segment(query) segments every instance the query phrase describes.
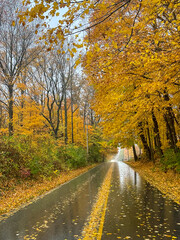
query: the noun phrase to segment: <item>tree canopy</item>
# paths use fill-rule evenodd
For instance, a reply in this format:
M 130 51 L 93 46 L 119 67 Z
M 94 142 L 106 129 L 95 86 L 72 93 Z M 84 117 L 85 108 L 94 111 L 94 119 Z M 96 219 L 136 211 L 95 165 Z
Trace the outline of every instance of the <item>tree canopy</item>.
M 46 95 L 43 108 L 39 111 L 55 134 L 60 133 L 60 117 L 61 111 L 64 107 L 65 140 L 68 138 L 66 130 L 68 125 L 67 120 L 68 106 L 71 110 L 71 118 L 76 108 L 81 112 L 86 110 L 87 105 L 86 101 L 80 106 L 72 103 L 75 99 L 75 81 L 70 78 L 76 75 L 71 71 L 75 65 L 81 63 L 85 79 L 90 83 L 93 93 L 90 112 L 95 111 L 97 115 L 92 122 L 98 119 L 105 136 L 113 143 L 126 147 L 133 146 L 137 143 L 141 146 L 149 159 L 154 160 L 154 155 L 164 156 L 166 149 L 172 149 L 176 154 L 179 150 L 179 124 L 180 96 L 179 69 L 180 57 L 179 53 L 180 33 L 180 18 L 179 14 L 180 4 L 178 0 L 155 0 L 151 1 L 145 0 L 113 0 L 109 1 L 103 0 L 72 1 L 66 0 L 58 1 L 40 0 L 23 0 L 24 7 L 19 9 L 19 16 L 21 25 L 26 28 L 33 23 L 35 27 L 35 33 L 44 49 L 48 50 L 49 54 L 45 53 L 45 59 L 50 59 L 45 65 L 42 54 L 31 68 L 33 77 L 38 83 L 42 92 Z M 50 21 L 54 17 L 58 23 L 51 28 Z M 51 65 L 51 60 L 56 54 L 56 56 Z M 41 82 L 37 77 L 40 72 Z M 11 26 L 18 24 L 13 21 Z M 72 132 L 72 143 L 74 137 Z M 82 75 L 82 71 L 78 72 Z M 83 90 L 83 94 L 87 91 Z

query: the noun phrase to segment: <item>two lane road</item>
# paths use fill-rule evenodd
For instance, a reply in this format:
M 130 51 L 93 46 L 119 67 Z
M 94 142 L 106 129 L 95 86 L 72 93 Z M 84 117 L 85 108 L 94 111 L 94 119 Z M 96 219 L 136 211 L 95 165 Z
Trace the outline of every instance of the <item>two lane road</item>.
M 145 181 L 132 169 L 127 165 L 120 161 L 111 161 L 113 162 L 104 163 L 85 173 L 71 181 L 57 188 L 42 198 L 37 199 L 35 202 L 20 210 L 6 220 L 0 222 L 0 240 L 31 240 L 35 239 L 40 240 L 74 240 L 78 239 L 91 240 L 112 240 L 116 239 L 149 240 L 161 240 L 175 239 L 180 240 L 180 206 L 164 197 L 160 192 Z

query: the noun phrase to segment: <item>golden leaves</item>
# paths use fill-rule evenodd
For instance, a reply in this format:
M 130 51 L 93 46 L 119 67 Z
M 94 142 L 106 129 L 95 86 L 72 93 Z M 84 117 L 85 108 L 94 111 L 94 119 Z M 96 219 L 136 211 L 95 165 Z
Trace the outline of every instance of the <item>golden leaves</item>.
M 27 88 L 26 84 L 22 83 L 17 83 L 17 88 L 21 89 L 22 90 L 26 90 Z
M 178 27 L 178 20 L 173 20 L 171 24 L 166 18 L 165 23 L 161 24 L 157 19 L 157 14 L 163 14 L 165 9 L 160 1 L 153 1 L 152 6 L 146 0 L 141 8 L 142 13 L 136 20 L 132 30 L 132 25 L 135 17 L 134 13 L 138 8 L 137 4 L 129 6 L 133 13 L 126 15 L 116 14 L 106 21 L 94 27 L 91 31 L 89 42 L 84 65 L 86 66 L 85 72 L 89 81 L 96 90 L 96 100 L 95 109 L 97 113 L 101 115 L 104 129 L 107 135 L 119 138 L 118 131 L 121 131 L 121 135 L 125 136 L 133 131 L 137 134 L 138 122 L 139 120 L 152 122 L 150 113 L 152 108 L 158 109 L 158 122 L 162 122 L 163 109 L 167 108 L 167 104 L 172 104 L 172 106 L 177 106 L 179 101 L 174 93 L 179 91 L 177 87 L 179 62 L 179 54 L 177 47 L 180 40 L 176 30 Z M 99 10 L 92 15 L 90 21 L 100 18 L 104 8 L 99 5 Z M 168 93 L 172 96 L 168 102 L 164 102 L 162 97 L 164 89 L 167 89 Z M 176 8 L 173 4 L 173 10 L 177 12 Z M 161 133 L 166 130 L 162 128 Z M 126 142 L 126 139 L 122 139 L 120 140 Z M 165 140 L 163 140 L 164 144 L 165 147 Z
M 119 48 L 118 47 L 117 42 L 113 41 L 112 40 L 112 44 L 115 49 Z
M 81 59 L 80 58 L 76 60 L 75 64 L 75 68 L 81 63 Z
M 12 20 L 12 26 L 15 26 L 16 25 L 14 20 L 13 22 Z
M 72 48 L 71 51 L 72 53 L 76 53 L 77 52 L 76 48 Z

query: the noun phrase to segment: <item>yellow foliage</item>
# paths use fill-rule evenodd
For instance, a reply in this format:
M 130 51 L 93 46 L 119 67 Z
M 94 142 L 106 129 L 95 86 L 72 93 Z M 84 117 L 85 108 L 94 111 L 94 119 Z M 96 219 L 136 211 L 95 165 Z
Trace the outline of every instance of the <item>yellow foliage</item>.
M 85 73 L 89 81 L 96 90 L 94 105 L 94 111 L 103 118 L 101 123 L 104 130 L 104 135 L 115 138 L 115 142 L 120 142 L 127 145 L 129 140 L 137 141 L 140 134 L 139 123 L 143 123 L 144 134 L 147 135 L 147 129 L 150 128 L 153 143 L 153 129 L 152 112 L 153 110 L 158 122 L 163 149 L 167 148 L 169 144 L 166 137 L 166 126 L 164 117 L 171 105 L 174 113 L 180 114 L 176 110 L 179 105 L 179 72 L 180 52 L 178 46 L 180 39 L 178 31 L 178 8 L 176 3 L 166 6 L 160 1 L 152 1 L 154 2 L 143 1 L 141 5 L 135 4 L 131 4 L 127 7 L 131 13 L 125 16 L 121 10 L 116 12 L 111 18 L 96 26 L 91 31 L 91 37 L 88 50 L 84 59 Z M 99 11 L 95 11 L 91 16 L 90 22 L 94 21 L 103 15 L 105 7 L 102 7 Z M 164 13 L 169 13 L 170 17 L 163 20 L 160 18 L 164 18 Z M 165 98 L 166 93 L 170 96 L 167 102 Z M 174 123 L 177 131 L 179 131 L 179 127 Z M 174 16 L 170 14 L 174 10 Z M 106 46 L 100 48 L 99 46 Z

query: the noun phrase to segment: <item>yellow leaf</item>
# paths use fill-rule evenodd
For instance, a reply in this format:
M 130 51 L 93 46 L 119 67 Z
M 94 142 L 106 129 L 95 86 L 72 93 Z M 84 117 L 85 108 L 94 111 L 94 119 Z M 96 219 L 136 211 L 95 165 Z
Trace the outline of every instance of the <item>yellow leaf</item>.
M 73 48 L 71 51 L 74 53 L 78 52 L 77 51 L 76 48 Z

